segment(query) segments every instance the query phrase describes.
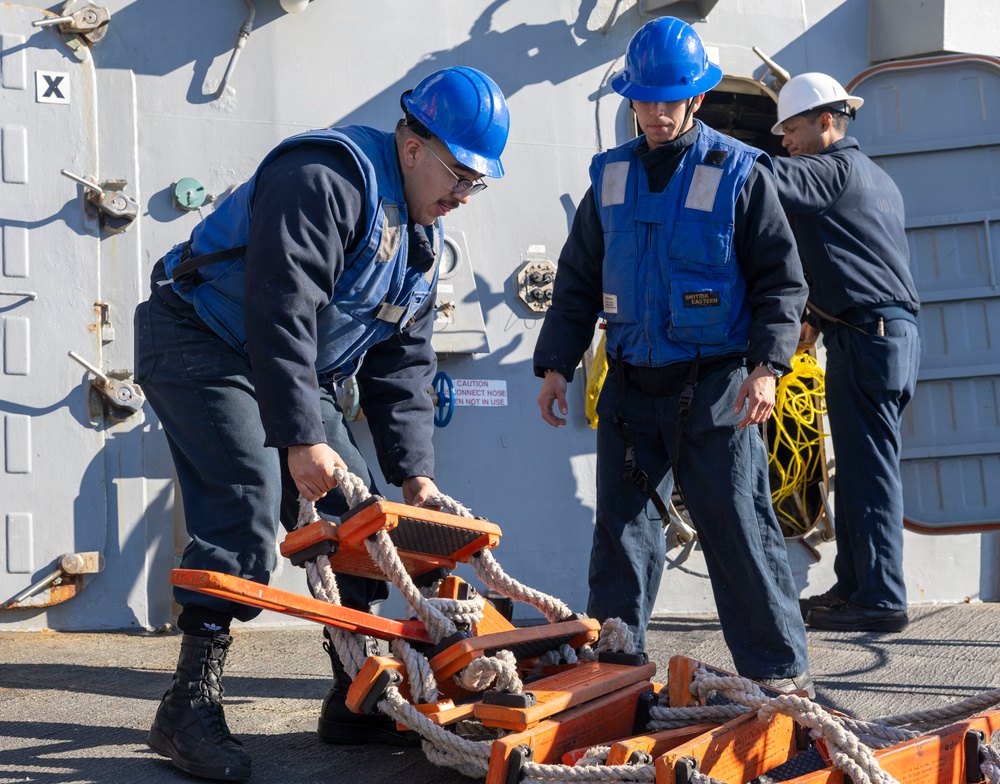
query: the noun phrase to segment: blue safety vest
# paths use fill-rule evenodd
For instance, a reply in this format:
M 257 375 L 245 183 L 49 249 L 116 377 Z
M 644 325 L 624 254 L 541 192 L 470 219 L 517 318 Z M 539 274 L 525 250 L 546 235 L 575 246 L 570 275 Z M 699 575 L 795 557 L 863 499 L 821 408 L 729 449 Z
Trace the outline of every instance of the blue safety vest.
M 644 136 L 595 157 L 590 168 L 593 190 L 604 234 L 602 318 L 607 321 L 607 347 L 610 355 L 621 349 L 623 359 L 632 365 L 658 367 L 691 360 L 697 356 L 716 356 L 747 351 L 751 315 L 746 297 L 746 283 L 736 261 L 733 244 L 736 200 L 758 157 L 770 167 L 770 159 L 762 152 L 716 132 L 699 122 L 700 132 L 696 141 L 687 149 L 664 192 L 651 193 L 646 172 L 636 152 Z
M 425 273 L 407 266 L 408 248 L 407 210 L 399 168 L 394 135 L 358 125 L 342 128 L 312 131 L 287 138 L 266 156 L 253 176 L 240 186 L 194 229 L 188 242 L 175 247 L 163 258 L 167 276 L 183 260 L 247 245 L 253 199 L 260 172 L 278 155 L 293 146 L 308 143 L 339 145 L 352 155 L 365 179 L 365 237 L 345 259 L 344 269 L 335 286 L 332 300 L 317 311 L 317 376 L 323 380 L 340 380 L 356 373 L 367 350 L 406 325 L 436 286 L 442 236 L 439 221 L 434 231 L 435 264 Z M 244 322 L 244 259 L 240 257 L 207 265 L 198 270 L 203 282 L 193 286 L 182 281 L 172 284 L 179 295 L 193 305 L 206 324 L 237 350 L 246 353 L 246 332 Z

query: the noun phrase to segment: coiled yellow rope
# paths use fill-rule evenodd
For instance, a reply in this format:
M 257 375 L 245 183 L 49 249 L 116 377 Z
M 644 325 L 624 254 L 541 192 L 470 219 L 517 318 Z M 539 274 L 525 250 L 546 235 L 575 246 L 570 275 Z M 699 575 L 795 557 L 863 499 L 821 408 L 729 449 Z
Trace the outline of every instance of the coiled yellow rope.
M 776 403 L 772 419 L 773 435 L 770 446 L 769 467 L 771 476 L 772 502 L 782 527 L 802 534 L 812 528 L 818 516 L 811 516 L 806 507 L 806 493 L 809 486 L 823 480 L 824 458 L 822 416 L 825 410 L 825 375 L 814 357 L 805 353 L 798 353 L 791 358 L 791 371 L 779 380 L 776 390 Z

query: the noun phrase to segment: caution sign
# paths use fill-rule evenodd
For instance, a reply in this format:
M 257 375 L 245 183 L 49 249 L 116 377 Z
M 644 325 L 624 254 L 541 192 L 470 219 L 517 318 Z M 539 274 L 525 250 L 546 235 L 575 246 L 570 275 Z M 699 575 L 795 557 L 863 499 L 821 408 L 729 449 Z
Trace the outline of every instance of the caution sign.
M 507 391 L 506 382 L 502 380 L 464 379 L 454 379 L 455 406 L 470 406 L 491 407 L 507 405 Z

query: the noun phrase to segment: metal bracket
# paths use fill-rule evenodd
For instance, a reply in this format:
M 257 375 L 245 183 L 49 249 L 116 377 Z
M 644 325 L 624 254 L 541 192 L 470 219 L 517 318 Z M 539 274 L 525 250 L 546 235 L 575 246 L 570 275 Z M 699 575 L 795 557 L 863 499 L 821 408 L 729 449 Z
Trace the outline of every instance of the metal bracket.
M 99 185 L 96 178 L 77 175 L 63 168 L 61 174 L 83 186 L 85 190 L 87 200 L 99 210 L 102 220 L 102 225 L 111 232 L 119 233 L 125 231 L 138 216 L 138 204 L 123 192 L 128 183 L 126 180 L 109 180 Z
M 507 774 L 505 780 L 505 784 L 517 784 L 522 780 L 523 767 L 525 763 L 533 760 L 534 756 L 534 749 L 526 744 L 520 744 L 511 750 L 508 762 Z
M 83 8 L 71 14 L 65 13 L 71 4 L 67 3 L 63 10 L 63 16 L 42 19 L 31 23 L 33 27 L 43 27 L 56 26 L 58 30 L 66 39 L 71 48 L 77 48 L 81 43 L 89 47 L 101 41 L 107 33 L 110 16 L 108 9 L 93 4 L 89 4 Z
M 553 288 L 556 272 L 556 265 L 550 259 L 535 259 L 525 263 L 517 273 L 517 292 L 519 299 L 535 312 L 545 313 L 551 305 Z
M 986 740 L 985 732 L 974 729 L 965 733 L 964 741 L 965 781 L 969 784 L 977 784 L 983 780 L 983 774 L 981 769 L 982 759 L 982 747 Z
M 698 760 L 694 757 L 683 757 L 677 761 L 675 767 L 675 775 L 677 784 L 692 784 L 695 774 L 700 773 L 700 765 Z
M 102 553 L 97 552 L 64 553 L 58 560 L 55 568 L 48 574 L 4 603 L 0 605 L 0 610 L 14 609 L 30 598 L 52 587 L 56 587 L 69 578 L 79 578 L 83 575 L 97 573 L 103 570 L 104 560 Z M 48 602 L 48 604 L 55 604 L 76 594 L 77 590 L 73 591 L 57 600 Z M 33 604 L 31 606 L 45 606 Z
M 145 401 L 144 396 L 139 386 L 120 379 L 112 378 L 71 350 L 67 355 L 95 376 L 92 385 L 107 401 L 111 407 L 109 414 L 112 419 L 123 420 L 133 415 L 141 409 Z

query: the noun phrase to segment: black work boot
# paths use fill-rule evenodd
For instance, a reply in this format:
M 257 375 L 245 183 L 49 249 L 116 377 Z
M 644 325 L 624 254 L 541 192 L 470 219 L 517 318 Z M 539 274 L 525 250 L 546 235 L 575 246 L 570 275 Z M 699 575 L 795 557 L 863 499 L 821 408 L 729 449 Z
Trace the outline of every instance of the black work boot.
M 420 745 L 420 736 L 416 732 L 398 730 L 394 720 L 380 712 L 368 715 L 354 713 L 346 705 L 347 693 L 352 681 L 337 653 L 328 629 L 324 628 L 325 641 L 322 646 L 329 653 L 334 675 L 334 682 L 324 698 L 317 731 L 320 740 L 333 744 L 357 745 L 369 743 L 382 743 L 395 746 L 415 747 Z M 376 641 L 364 636 L 365 656 L 372 656 L 378 653 Z
M 241 742 L 232 735 L 226 723 L 221 702 L 222 694 L 221 677 L 228 649 L 232 641 L 230 635 L 218 634 L 212 637 L 183 635 L 178 663 L 171 687 L 163 697 L 148 737 L 148 746 L 161 755 L 170 758 L 175 766 L 187 773 L 205 778 L 226 781 L 247 781 L 251 774 L 251 757 L 243 750 Z

